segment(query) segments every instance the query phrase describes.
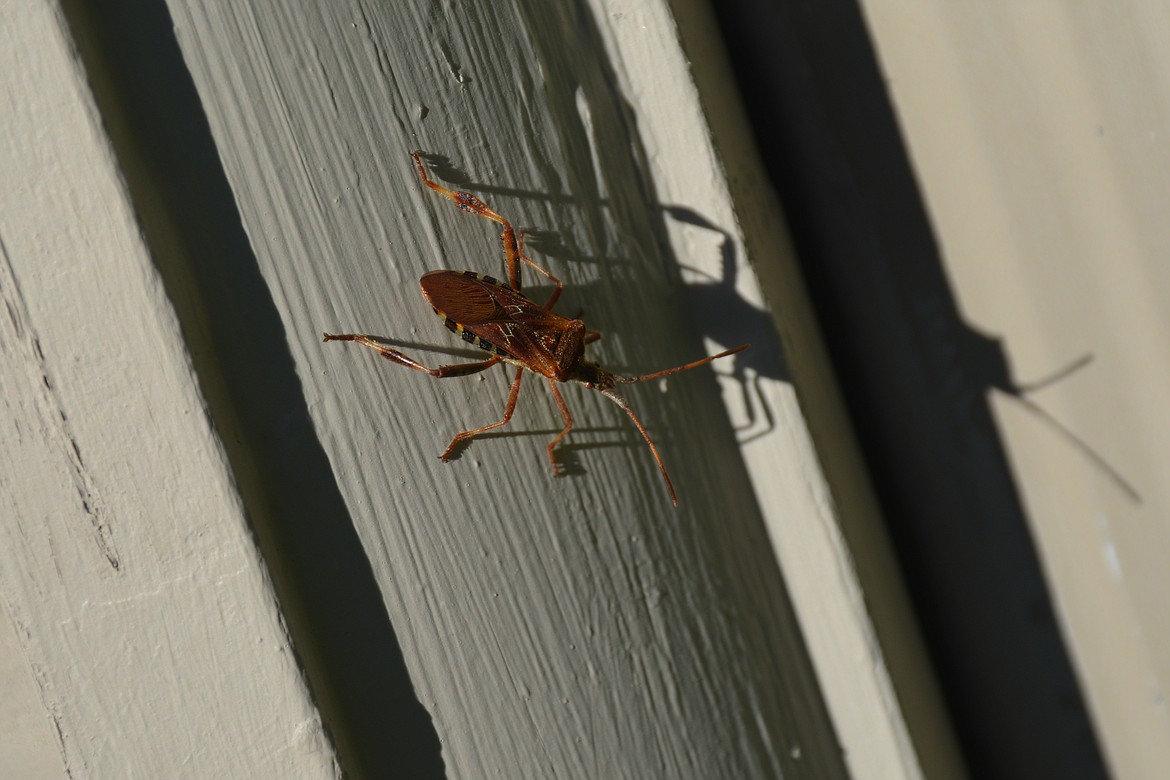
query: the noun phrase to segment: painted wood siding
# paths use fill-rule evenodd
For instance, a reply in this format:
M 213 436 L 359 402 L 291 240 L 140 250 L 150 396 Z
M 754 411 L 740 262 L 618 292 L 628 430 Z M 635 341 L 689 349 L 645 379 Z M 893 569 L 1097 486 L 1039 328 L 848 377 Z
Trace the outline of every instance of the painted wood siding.
M 700 6 L 686 4 L 675 18 L 664 3 L 302 3 L 186 1 L 99 12 L 86 3 L 24 0 L 6 8 L 6 93 L 4 187 L 5 398 L 3 596 L 64 768 L 75 775 L 306 777 L 337 774 L 472 777 L 918 777 L 915 733 L 948 739 L 871 499 L 851 446 L 776 206 L 760 177 Z M 433 380 L 346 344 L 321 344 L 321 331 L 359 331 L 387 338 L 431 364 L 481 357 L 450 338 L 418 294 L 418 276 L 437 267 L 500 273 L 498 232 L 421 187 L 407 154 L 420 148 L 440 181 L 474 192 L 528 231 L 530 252 L 568 284 L 560 306 L 605 334 L 590 354 L 629 374 L 675 365 L 748 340 L 753 350 L 714 366 L 629 390 L 678 487 L 681 507 L 673 510 L 648 450 L 621 411 L 586 390 L 565 390 L 577 425 L 559 456 L 568 474 L 553 480 L 543 447 L 561 425 L 542 382 L 526 380 L 511 427 L 470 445 L 450 464 L 437 459 L 453 432 L 499 419 L 510 376 L 500 368 L 470 379 Z M 885 659 L 920 672 L 900 676 L 898 700 Z M 855 561 L 885 575 L 863 589 Z M 880 644 L 870 616 L 876 604 L 884 616 Z

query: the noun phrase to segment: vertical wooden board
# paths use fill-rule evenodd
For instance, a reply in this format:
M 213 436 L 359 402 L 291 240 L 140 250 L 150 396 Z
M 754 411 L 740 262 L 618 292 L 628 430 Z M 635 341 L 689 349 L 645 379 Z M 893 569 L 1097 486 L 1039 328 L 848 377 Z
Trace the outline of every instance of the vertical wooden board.
M 617 70 L 618 84 L 639 118 L 639 134 L 653 151 L 650 165 L 659 199 L 666 205 L 668 229 L 683 271 L 692 321 L 710 340 L 723 346 L 734 342 L 733 333 L 752 330 L 754 343 L 721 381 L 756 498 L 778 558 L 852 778 L 963 777 L 954 736 L 912 614 L 902 581 L 842 406 L 835 380 L 774 193 L 762 173 L 759 155 L 746 124 L 710 7 L 701 2 L 674 0 L 669 6 L 625 0 L 597 0 L 597 17 L 614 20 L 601 28 Z M 650 41 L 645 29 L 677 31 Z M 778 332 L 759 324 L 775 320 Z
M 543 446 L 561 425 L 542 383 L 527 378 L 511 428 L 473 443 L 447 465 L 436 458 L 455 431 L 499 419 L 509 382 L 504 371 L 438 382 L 347 344 L 320 344 L 320 332 L 356 330 L 383 337 L 431 365 L 483 357 L 450 338 L 417 293 L 417 278 L 434 267 L 500 274 L 498 230 L 421 188 L 407 153 L 421 147 L 437 179 L 479 195 L 529 232 L 531 252 L 569 285 L 559 309 L 585 309 L 587 322 L 606 335 L 593 353 L 610 367 L 631 373 L 686 362 L 702 354 L 704 324 L 688 308 L 636 113 L 621 93 L 593 11 L 586 5 L 435 3 L 200 3 L 170 0 L 176 33 L 202 100 L 261 272 L 267 281 L 347 510 L 364 544 L 421 701 L 430 712 L 451 777 L 707 777 L 842 776 L 842 756 L 804 647 L 719 386 L 708 369 L 631 390 L 628 397 L 652 430 L 678 488 L 682 507 L 673 511 L 650 455 L 619 409 L 574 387 L 565 391 L 578 425 L 559 455 L 568 475 L 552 479 Z M 813 489 L 793 505 L 823 520 Z M 742 340 L 776 340 L 747 327 Z M 815 474 L 808 450 L 798 457 Z
M 1108 762 L 1119 777 L 1158 777 L 1170 774 L 1170 715 L 1165 704 L 1170 665 L 1170 618 L 1165 608 L 1170 552 L 1164 519 L 1170 510 L 1165 474 L 1170 455 L 1166 301 L 1170 296 L 1167 262 L 1170 155 L 1164 143 L 1170 99 L 1163 75 L 1170 65 L 1164 44 L 1170 28 L 1162 3 L 1136 1 L 1122 6 L 1027 3 L 939 10 L 927 4 L 865 6 L 952 279 L 973 326 L 1002 340 L 1016 381 L 1024 385 L 1088 355 L 1088 365 L 1042 390 L 994 400 L 997 416 L 1075 664 Z
M 171 306 L 163 294 L 69 36 L 56 4 L 30 1 L 6 4 L 0 15 L 0 94 L 4 95 L 0 160 L 0 402 L 4 406 L 0 474 L 0 596 L 17 635 L 67 775 L 73 776 L 330 777 L 338 770 L 286 636 L 265 569 L 256 554 L 222 449 L 210 426 Z
M 21 642 L 6 610 L 0 610 L 0 689 L 4 692 L 0 703 L 0 776 L 26 778 L 37 780 L 41 778 L 57 778 L 64 774 L 64 761 L 58 750 L 52 723 L 42 708 L 38 689 Z

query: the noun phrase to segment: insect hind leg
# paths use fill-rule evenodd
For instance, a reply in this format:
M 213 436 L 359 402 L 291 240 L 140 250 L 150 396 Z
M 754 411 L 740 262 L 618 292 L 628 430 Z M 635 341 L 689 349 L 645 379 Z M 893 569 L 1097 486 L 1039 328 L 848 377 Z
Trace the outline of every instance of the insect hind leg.
M 560 476 L 563 472 L 556 460 L 555 449 L 574 426 L 571 414 L 563 397 L 555 381 L 549 378 L 548 382 L 551 392 L 563 419 L 565 426 L 561 432 L 551 441 L 547 447 L 548 456 L 555 476 Z

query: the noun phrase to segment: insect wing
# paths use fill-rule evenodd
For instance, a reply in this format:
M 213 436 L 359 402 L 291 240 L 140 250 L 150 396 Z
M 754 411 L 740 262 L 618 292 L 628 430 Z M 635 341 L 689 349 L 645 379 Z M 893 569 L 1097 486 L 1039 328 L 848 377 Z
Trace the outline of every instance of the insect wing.
M 450 271 L 428 272 L 419 282 L 424 296 L 438 313 L 464 325 L 493 321 L 506 317 L 506 312 L 493 295 L 493 286 L 476 277 Z
M 472 272 L 437 271 L 426 274 L 420 282 L 424 295 L 435 310 L 469 342 L 468 333 L 486 343 L 535 371 L 554 378 L 560 373 L 557 357 L 557 348 L 565 334 L 573 328 L 573 321 L 549 311 L 507 286 L 489 277 L 482 277 Z

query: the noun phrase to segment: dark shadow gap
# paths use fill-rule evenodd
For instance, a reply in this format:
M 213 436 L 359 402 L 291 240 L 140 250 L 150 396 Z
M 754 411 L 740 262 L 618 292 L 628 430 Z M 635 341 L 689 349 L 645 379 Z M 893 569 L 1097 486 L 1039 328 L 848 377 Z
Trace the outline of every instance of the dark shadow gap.
M 979 333 L 964 321 L 951 289 L 860 9 L 854 0 L 815 3 L 727 0 L 713 5 L 761 153 L 780 197 L 829 348 L 914 600 L 972 776 L 1004 778 L 1103 778 L 1107 774 L 1055 616 L 1021 500 L 987 400 L 992 387 L 1022 397 L 1026 388 L 1011 377 L 1006 345 Z
M 256 540 L 267 565 L 309 686 L 347 776 L 385 776 L 389 766 L 402 778 L 444 778 L 440 741 L 430 717 L 416 696 L 394 628 L 325 453 L 316 436 L 282 322 L 251 249 L 194 83 L 186 67 L 165 2 L 64 0 L 63 7 L 162 282 L 178 316 L 211 421 L 224 446 Z

